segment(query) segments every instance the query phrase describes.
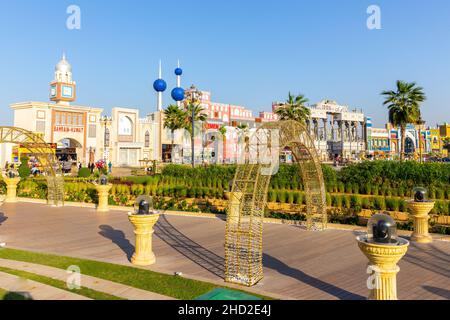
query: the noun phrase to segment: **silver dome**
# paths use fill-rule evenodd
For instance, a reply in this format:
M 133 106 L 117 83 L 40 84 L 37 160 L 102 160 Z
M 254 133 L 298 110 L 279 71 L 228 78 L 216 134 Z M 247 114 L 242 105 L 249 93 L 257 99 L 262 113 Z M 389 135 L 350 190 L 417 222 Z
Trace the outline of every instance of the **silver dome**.
M 63 54 L 62 60 L 56 65 L 55 70 L 56 72 L 60 72 L 64 74 L 73 72 L 72 71 L 72 68 L 70 63 L 66 60 L 65 54 Z

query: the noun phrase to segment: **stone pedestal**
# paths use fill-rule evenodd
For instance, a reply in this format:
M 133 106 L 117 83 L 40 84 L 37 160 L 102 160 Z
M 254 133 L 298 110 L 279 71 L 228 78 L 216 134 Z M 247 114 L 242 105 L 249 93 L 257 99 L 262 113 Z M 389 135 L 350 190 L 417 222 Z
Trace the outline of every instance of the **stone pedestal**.
M 154 254 L 152 250 L 152 236 L 154 232 L 153 228 L 159 218 L 159 214 L 141 215 L 129 214 L 129 220 L 133 225 L 135 230 L 134 231 L 136 237 L 135 244 L 135 252 L 132 257 L 131 262 L 136 265 L 141 266 L 147 266 L 155 263 L 156 259 Z
M 410 242 L 399 237 L 399 243 L 396 245 L 388 245 L 371 243 L 367 242 L 367 236 L 359 236 L 357 239 L 359 248 L 369 260 L 369 269 L 372 273 L 367 283 L 369 288 L 369 300 L 397 300 L 397 293 L 396 276 L 400 269 L 397 264 L 406 253 Z
M 112 184 L 103 185 L 97 184 L 95 185 L 98 195 L 98 201 L 97 212 L 108 212 L 109 210 L 108 197 L 109 199 L 109 192 L 112 188 Z
M 240 204 L 240 203 L 242 196 L 242 192 L 226 192 L 225 195 L 226 199 L 228 199 L 230 204 L 229 205 L 228 210 L 229 212 L 227 213 L 229 217 L 237 222 L 239 218 Z
M 3 179 L 5 182 L 7 186 L 7 193 L 4 202 L 7 203 L 14 203 L 18 202 L 17 195 L 17 186 L 21 179 L 20 177 L 13 178 L 3 177 Z
M 434 208 L 435 202 L 431 201 L 424 202 L 408 201 L 407 203 L 408 207 L 411 211 L 414 221 L 414 230 L 411 239 L 412 242 L 423 243 L 432 243 L 432 238 L 429 234 L 429 218 L 430 220 L 429 212 Z

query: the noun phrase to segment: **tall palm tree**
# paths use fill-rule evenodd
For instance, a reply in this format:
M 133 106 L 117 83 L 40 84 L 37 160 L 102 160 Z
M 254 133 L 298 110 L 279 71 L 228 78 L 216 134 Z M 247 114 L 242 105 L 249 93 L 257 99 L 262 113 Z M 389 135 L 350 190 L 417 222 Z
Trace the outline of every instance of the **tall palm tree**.
M 420 104 L 427 99 L 422 87 L 418 87 L 414 82 L 410 83 L 398 80 L 396 83 L 396 90 L 384 91 L 381 93 L 385 98 L 383 105 L 387 106 L 389 114 L 389 122 L 396 127 L 400 127 L 401 140 L 401 151 L 400 158 L 403 162 L 405 154 L 406 130 L 406 125 L 413 123 L 418 123 L 420 116 Z
M 191 137 L 192 159 L 192 166 L 195 167 L 195 161 L 194 154 L 195 150 L 194 147 L 194 143 L 195 129 L 193 123 L 201 122 L 202 123 L 207 120 L 207 114 L 203 113 L 204 109 L 200 104 L 191 102 L 186 104 L 184 112 L 185 112 L 185 116 L 183 128 L 184 128 L 189 132 Z
M 304 95 L 300 94 L 296 96 L 293 95 L 289 92 L 288 98 L 286 102 L 278 108 L 275 112 L 278 116 L 280 120 L 294 120 L 302 123 L 306 123 L 309 118 L 311 113 L 310 109 L 306 107 L 306 103 L 309 101 Z
M 181 109 L 176 105 L 170 105 L 164 112 L 165 117 L 164 120 L 164 128 L 166 128 L 170 129 L 171 133 L 171 161 L 173 162 L 174 140 L 174 134 L 176 130 L 184 128 L 185 121 L 186 117 L 185 111 Z
M 227 131 L 226 126 L 223 125 L 219 127 L 218 132 L 222 135 L 223 151 L 223 162 L 225 162 L 226 156 L 226 135 Z

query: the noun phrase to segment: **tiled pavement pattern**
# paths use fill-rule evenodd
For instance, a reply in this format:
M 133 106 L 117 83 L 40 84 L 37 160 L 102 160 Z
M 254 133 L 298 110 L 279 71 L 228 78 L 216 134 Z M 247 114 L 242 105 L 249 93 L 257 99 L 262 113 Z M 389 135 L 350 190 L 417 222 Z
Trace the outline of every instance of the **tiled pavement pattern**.
M 276 294 L 278 296 L 295 299 L 364 299 L 367 295 L 366 281 L 368 276 L 366 272 L 367 260 L 358 249 L 353 231 L 331 230 L 320 232 L 308 232 L 295 226 L 266 224 L 264 232 L 264 263 L 265 279 L 253 289 Z M 134 234 L 125 212 L 115 211 L 105 214 L 97 214 L 94 209 L 73 207 L 55 208 L 40 204 L 21 203 L 17 204 L 4 204 L 0 209 L 0 242 L 5 242 L 11 247 L 130 265 L 129 261 L 134 249 Z M 162 215 L 157 225 L 154 240 L 154 251 L 157 257 L 157 263 L 148 269 L 169 273 L 180 271 L 186 276 L 221 283 L 223 275 L 223 263 L 225 222 L 219 219 L 174 216 Z M 407 255 L 400 263 L 401 270 L 398 276 L 398 293 L 400 299 L 450 299 L 450 242 L 436 241 L 432 244 L 426 245 L 412 244 Z

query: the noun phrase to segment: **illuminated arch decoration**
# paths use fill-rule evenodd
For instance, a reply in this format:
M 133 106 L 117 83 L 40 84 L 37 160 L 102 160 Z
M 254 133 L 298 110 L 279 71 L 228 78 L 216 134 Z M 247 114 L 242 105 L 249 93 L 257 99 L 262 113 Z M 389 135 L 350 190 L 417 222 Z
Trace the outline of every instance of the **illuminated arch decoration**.
M 0 143 L 8 143 L 17 144 L 26 149 L 35 156 L 43 168 L 47 183 L 48 195 L 48 203 L 59 206 L 64 204 L 64 182 L 59 161 L 58 161 L 54 152 L 50 146 L 39 136 L 31 132 L 21 128 L 0 126 Z
M 264 211 L 267 203 L 267 197 L 271 176 L 275 173 L 280 151 L 287 147 L 292 151 L 293 159 L 297 164 L 303 181 L 306 201 L 306 229 L 315 231 L 327 229 L 326 193 L 321 165 L 313 140 L 305 126 L 295 121 L 280 121 L 263 124 L 246 142 L 245 149 L 242 153 L 235 175 L 229 201 L 226 229 L 225 248 L 225 281 L 248 286 L 253 286 L 263 278 L 262 253 L 262 243 Z

